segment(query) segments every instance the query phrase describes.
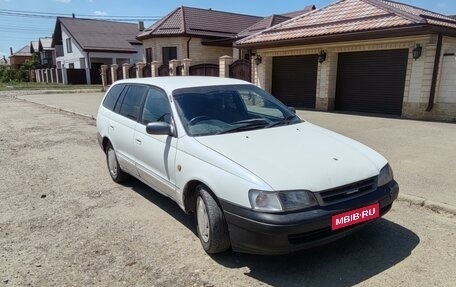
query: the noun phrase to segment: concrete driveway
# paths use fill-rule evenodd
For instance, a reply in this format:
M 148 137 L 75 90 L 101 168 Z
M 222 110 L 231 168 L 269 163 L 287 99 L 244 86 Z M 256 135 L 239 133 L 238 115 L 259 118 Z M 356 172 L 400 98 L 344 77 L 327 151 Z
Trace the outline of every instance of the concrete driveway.
M 318 112 L 312 111 L 297 111 L 300 117 L 311 122 L 357 140 L 369 146 L 383 154 L 391 162 L 396 178 L 400 185 L 401 193 L 440 203 L 447 204 L 456 209 L 456 124 L 446 123 L 415 121 L 398 119 Z M 49 94 L 22 96 L 18 98 L 33 102 L 63 109 L 95 118 L 103 93 L 82 93 L 78 94 Z

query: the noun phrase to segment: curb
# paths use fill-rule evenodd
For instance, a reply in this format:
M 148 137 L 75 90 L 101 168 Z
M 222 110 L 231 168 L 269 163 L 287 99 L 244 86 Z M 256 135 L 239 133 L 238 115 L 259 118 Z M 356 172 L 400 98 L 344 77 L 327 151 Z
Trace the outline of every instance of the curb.
M 449 213 L 456 216 L 456 207 L 451 205 L 430 200 L 425 199 L 417 196 L 407 194 L 399 193 L 398 199 L 396 200 L 409 203 L 411 205 L 423 207 L 427 208 L 435 212 L 444 212 Z M 70 110 L 64 109 L 54 106 L 46 104 L 36 102 L 26 99 L 15 97 L 18 99 L 47 107 L 72 114 L 94 120 L 96 120 L 96 116 L 81 113 Z
M 51 105 L 38 102 L 30 100 L 31 99 L 26 99 L 18 97 L 15 97 L 15 98 L 23 101 L 32 103 L 38 105 L 44 106 L 50 108 L 60 111 L 83 117 L 88 118 L 94 120 L 96 120 L 96 116 L 88 114 L 81 113 L 66 109 Z
M 434 201 L 411 195 L 405 194 L 401 194 L 400 192 L 398 199 L 398 201 L 408 202 L 412 205 L 423 207 L 430 209 L 430 210 L 438 212 L 441 211 L 455 215 L 456 215 L 456 207 L 455 207 L 451 205 Z

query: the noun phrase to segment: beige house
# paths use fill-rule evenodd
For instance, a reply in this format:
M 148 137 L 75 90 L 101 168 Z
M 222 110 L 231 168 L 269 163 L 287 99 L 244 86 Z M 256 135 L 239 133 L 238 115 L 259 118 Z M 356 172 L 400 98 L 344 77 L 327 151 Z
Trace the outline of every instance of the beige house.
M 297 107 L 321 110 L 334 110 L 365 113 L 385 114 L 417 119 L 456 120 L 456 20 L 440 14 L 396 2 L 381 0 L 341 0 L 325 7 L 297 17 L 235 42 L 236 46 L 243 49 L 256 49 L 261 58 L 261 63 L 255 67 L 254 82 L 288 104 Z
M 179 7 L 157 22 L 139 34 L 137 38 L 142 41 L 145 52 L 145 60 L 148 64 L 153 61 L 158 61 L 159 63 L 166 64 L 171 60 L 181 60 L 186 58 L 192 60 L 192 65 L 197 64 L 218 64 L 220 56 L 233 54 L 233 43 L 237 34 L 254 24 L 263 19 L 262 17 L 217 11 L 209 9 L 204 9 L 189 7 Z

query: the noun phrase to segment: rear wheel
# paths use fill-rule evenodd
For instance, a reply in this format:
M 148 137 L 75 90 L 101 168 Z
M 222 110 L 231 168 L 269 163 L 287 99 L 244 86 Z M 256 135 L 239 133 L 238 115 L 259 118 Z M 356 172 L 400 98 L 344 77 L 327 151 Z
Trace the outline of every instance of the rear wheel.
M 108 143 L 105 150 L 107 163 L 109 172 L 112 179 L 114 181 L 118 183 L 124 181 L 129 178 L 129 175 L 122 170 L 119 165 L 114 148 L 112 147 L 111 143 Z
M 209 193 L 209 189 L 203 185 L 199 185 L 196 189 L 197 193 L 196 200 L 196 210 L 195 214 L 197 226 L 197 233 L 200 240 L 205 251 L 210 254 L 220 253 L 225 251 L 230 247 L 230 243 L 228 229 L 223 213 L 213 196 Z

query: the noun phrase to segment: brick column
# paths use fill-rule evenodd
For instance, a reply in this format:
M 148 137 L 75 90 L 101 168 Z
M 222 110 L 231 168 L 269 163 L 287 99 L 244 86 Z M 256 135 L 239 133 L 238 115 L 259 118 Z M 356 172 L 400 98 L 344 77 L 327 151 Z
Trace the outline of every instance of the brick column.
M 189 73 L 189 69 L 191 65 L 192 60 L 187 58 L 185 59 L 183 59 L 182 62 L 183 68 L 182 72 L 182 76 L 187 76 L 191 75 Z
M 179 65 L 179 61 L 177 60 L 171 60 L 169 63 L 169 72 L 170 76 L 176 76 L 177 74 L 177 69 Z
M 229 78 L 229 68 L 233 61 L 233 57 L 226 55 L 219 58 L 219 76 L 223 78 Z
M 334 110 L 335 102 L 335 95 L 337 72 L 337 53 L 331 52 L 326 51 L 327 54 L 326 59 L 324 62 L 318 64 L 317 84 L 316 99 L 316 110 L 325 111 Z
M 158 69 L 160 65 L 161 64 L 157 61 L 152 61 L 151 64 L 151 77 L 157 77 L 159 76 Z
M 140 62 L 139 61 L 136 65 L 136 78 L 143 78 L 143 69 L 146 65 L 146 63 Z
M 111 70 L 112 82 L 113 84 L 116 80 L 117 82 L 117 74 L 118 64 L 112 64 L 111 66 Z
M 107 85 L 108 87 L 107 79 L 107 75 L 108 65 L 101 65 L 101 73 L 102 83 L 104 91 L 106 91 Z
M 129 69 L 131 65 L 128 63 L 124 63 L 122 66 L 123 79 L 128 79 L 129 77 Z

